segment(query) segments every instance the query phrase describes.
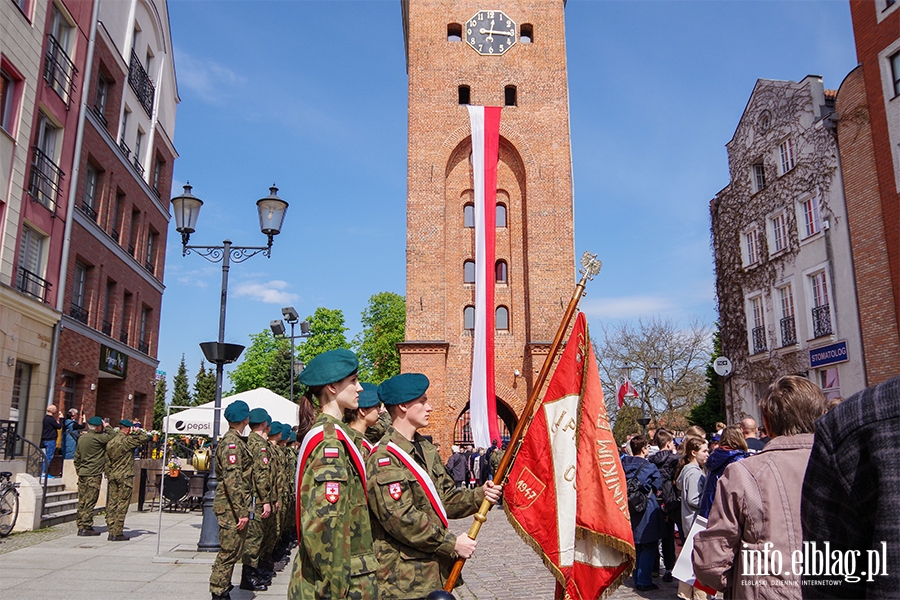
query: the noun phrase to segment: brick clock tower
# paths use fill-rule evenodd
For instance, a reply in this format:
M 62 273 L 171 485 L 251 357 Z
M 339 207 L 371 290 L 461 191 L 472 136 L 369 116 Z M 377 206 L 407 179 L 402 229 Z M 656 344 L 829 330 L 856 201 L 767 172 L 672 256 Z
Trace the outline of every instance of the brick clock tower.
M 473 355 L 475 243 L 471 133 L 467 105 L 502 106 L 496 191 L 496 263 L 487 271 L 494 286 L 494 370 L 497 413 L 504 435 L 513 429 L 559 325 L 575 285 L 572 182 L 563 0 L 401 0 L 409 83 L 408 132 L 406 341 L 400 344 L 402 372 L 424 372 L 432 382 L 428 394 L 434 409 L 428 431 L 447 456 L 451 444 L 470 440 L 469 399 Z

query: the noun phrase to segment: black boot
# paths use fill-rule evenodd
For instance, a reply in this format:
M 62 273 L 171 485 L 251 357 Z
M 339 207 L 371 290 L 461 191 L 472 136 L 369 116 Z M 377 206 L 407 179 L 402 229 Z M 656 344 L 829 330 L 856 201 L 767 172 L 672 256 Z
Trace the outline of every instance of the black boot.
M 229 591 L 226 591 L 221 594 L 211 593 L 212 600 L 231 600 L 230 594 Z
M 260 559 L 257 567 L 254 571 L 256 579 L 260 582 L 266 585 L 271 585 L 272 581 L 276 574 L 273 569 L 270 569 L 267 561 Z
M 253 576 L 255 571 L 251 566 L 244 564 L 242 570 L 241 582 L 239 587 L 243 590 L 258 591 L 265 591 L 269 588 Z

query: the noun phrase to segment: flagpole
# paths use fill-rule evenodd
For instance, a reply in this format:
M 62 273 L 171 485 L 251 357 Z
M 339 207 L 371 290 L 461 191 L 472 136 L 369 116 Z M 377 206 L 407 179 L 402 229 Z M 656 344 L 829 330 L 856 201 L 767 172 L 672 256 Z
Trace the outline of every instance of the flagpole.
M 524 408 L 509 442 L 508 451 L 504 453 L 493 479 L 493 483 L 499 485 L 506 478 L 519 445 L 531 421 L 532 413 L 542 390 L 571 321 L 577 310 L 580 299 L 584 296 L 586 283 L 599 273 L 603 263 L 587 251 L 582 255 L 580 272 L 583 276 L 576 286 L 560 325 Z M 491 506 L 486 498 L 482 503 L 479 510 L 474 516 L 474 521 L 468 533 L 468 537 L 474 540 L 477 536 Z M 452 570 L 445 583 L 444 590 L 448 592 L 452 591 L 467 559 L 457 558 Z

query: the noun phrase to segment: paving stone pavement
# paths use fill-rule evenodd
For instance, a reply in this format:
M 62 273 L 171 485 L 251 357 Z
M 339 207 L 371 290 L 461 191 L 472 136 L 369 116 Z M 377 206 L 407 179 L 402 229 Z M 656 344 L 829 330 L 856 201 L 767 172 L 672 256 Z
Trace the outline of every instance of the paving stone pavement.
M 65 589 L 65 600 L 168 600 L 172 598 L 198 599 L 209 598 L 208 579 L 214 554 L 196 552 L 201 520 L 200 512 L 163 513 L 161 523 L 158 512 L 137 512 L 131 509 L 126 520 L 125 534 L 132 538 L 127 542 L 108 542 L 103 516 L 95 518 L 95 528 L 103 533 L 95 537 L 78 537 L 72 523 L 32 532 L 14 534 L 0 541 L 0 597 L 22 600 L 45 600 L 51 590 Z M 555 581 L 536 553 L 519 538 L 499 508 L 490 512 L 478 538 L 478 549 L 462 571 L 465 584 L 455 590 L 457 600 L 553 600 Z M 609 598 L 613 600 L 672 599 L 676 598 L 677 584 L 654 579 L 661 589 L 650 592 L 636 592 L 630 578 Z M 289 566 L 267 591 L 256 593 L 234 589 L 231 594 L 233 600 L 286 598 Z M 451 529 L 458 534 L 467 531 L 473 521 L 469 518 L 451 521 Z M 240 569 L 235 568 L 234 583 L 239 584 Z

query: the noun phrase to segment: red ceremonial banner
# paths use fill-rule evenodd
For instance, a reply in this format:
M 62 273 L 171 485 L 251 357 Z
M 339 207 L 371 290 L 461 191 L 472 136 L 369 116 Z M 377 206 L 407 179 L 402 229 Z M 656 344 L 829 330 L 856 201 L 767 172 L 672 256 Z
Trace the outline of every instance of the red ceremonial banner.
M 632 531 L 628 514 L 626 482 L 606 410 L 598 369 L 583 313 L 579 313 L 567 344 L 543 399 L 537 410 L 510 471 L 505 492 L 508 518 L 522 538 L 540 554 L 558 582 L 557 597 L 576 600 L 593 600 L 610 595 L 631 572 L 635 557 Z

